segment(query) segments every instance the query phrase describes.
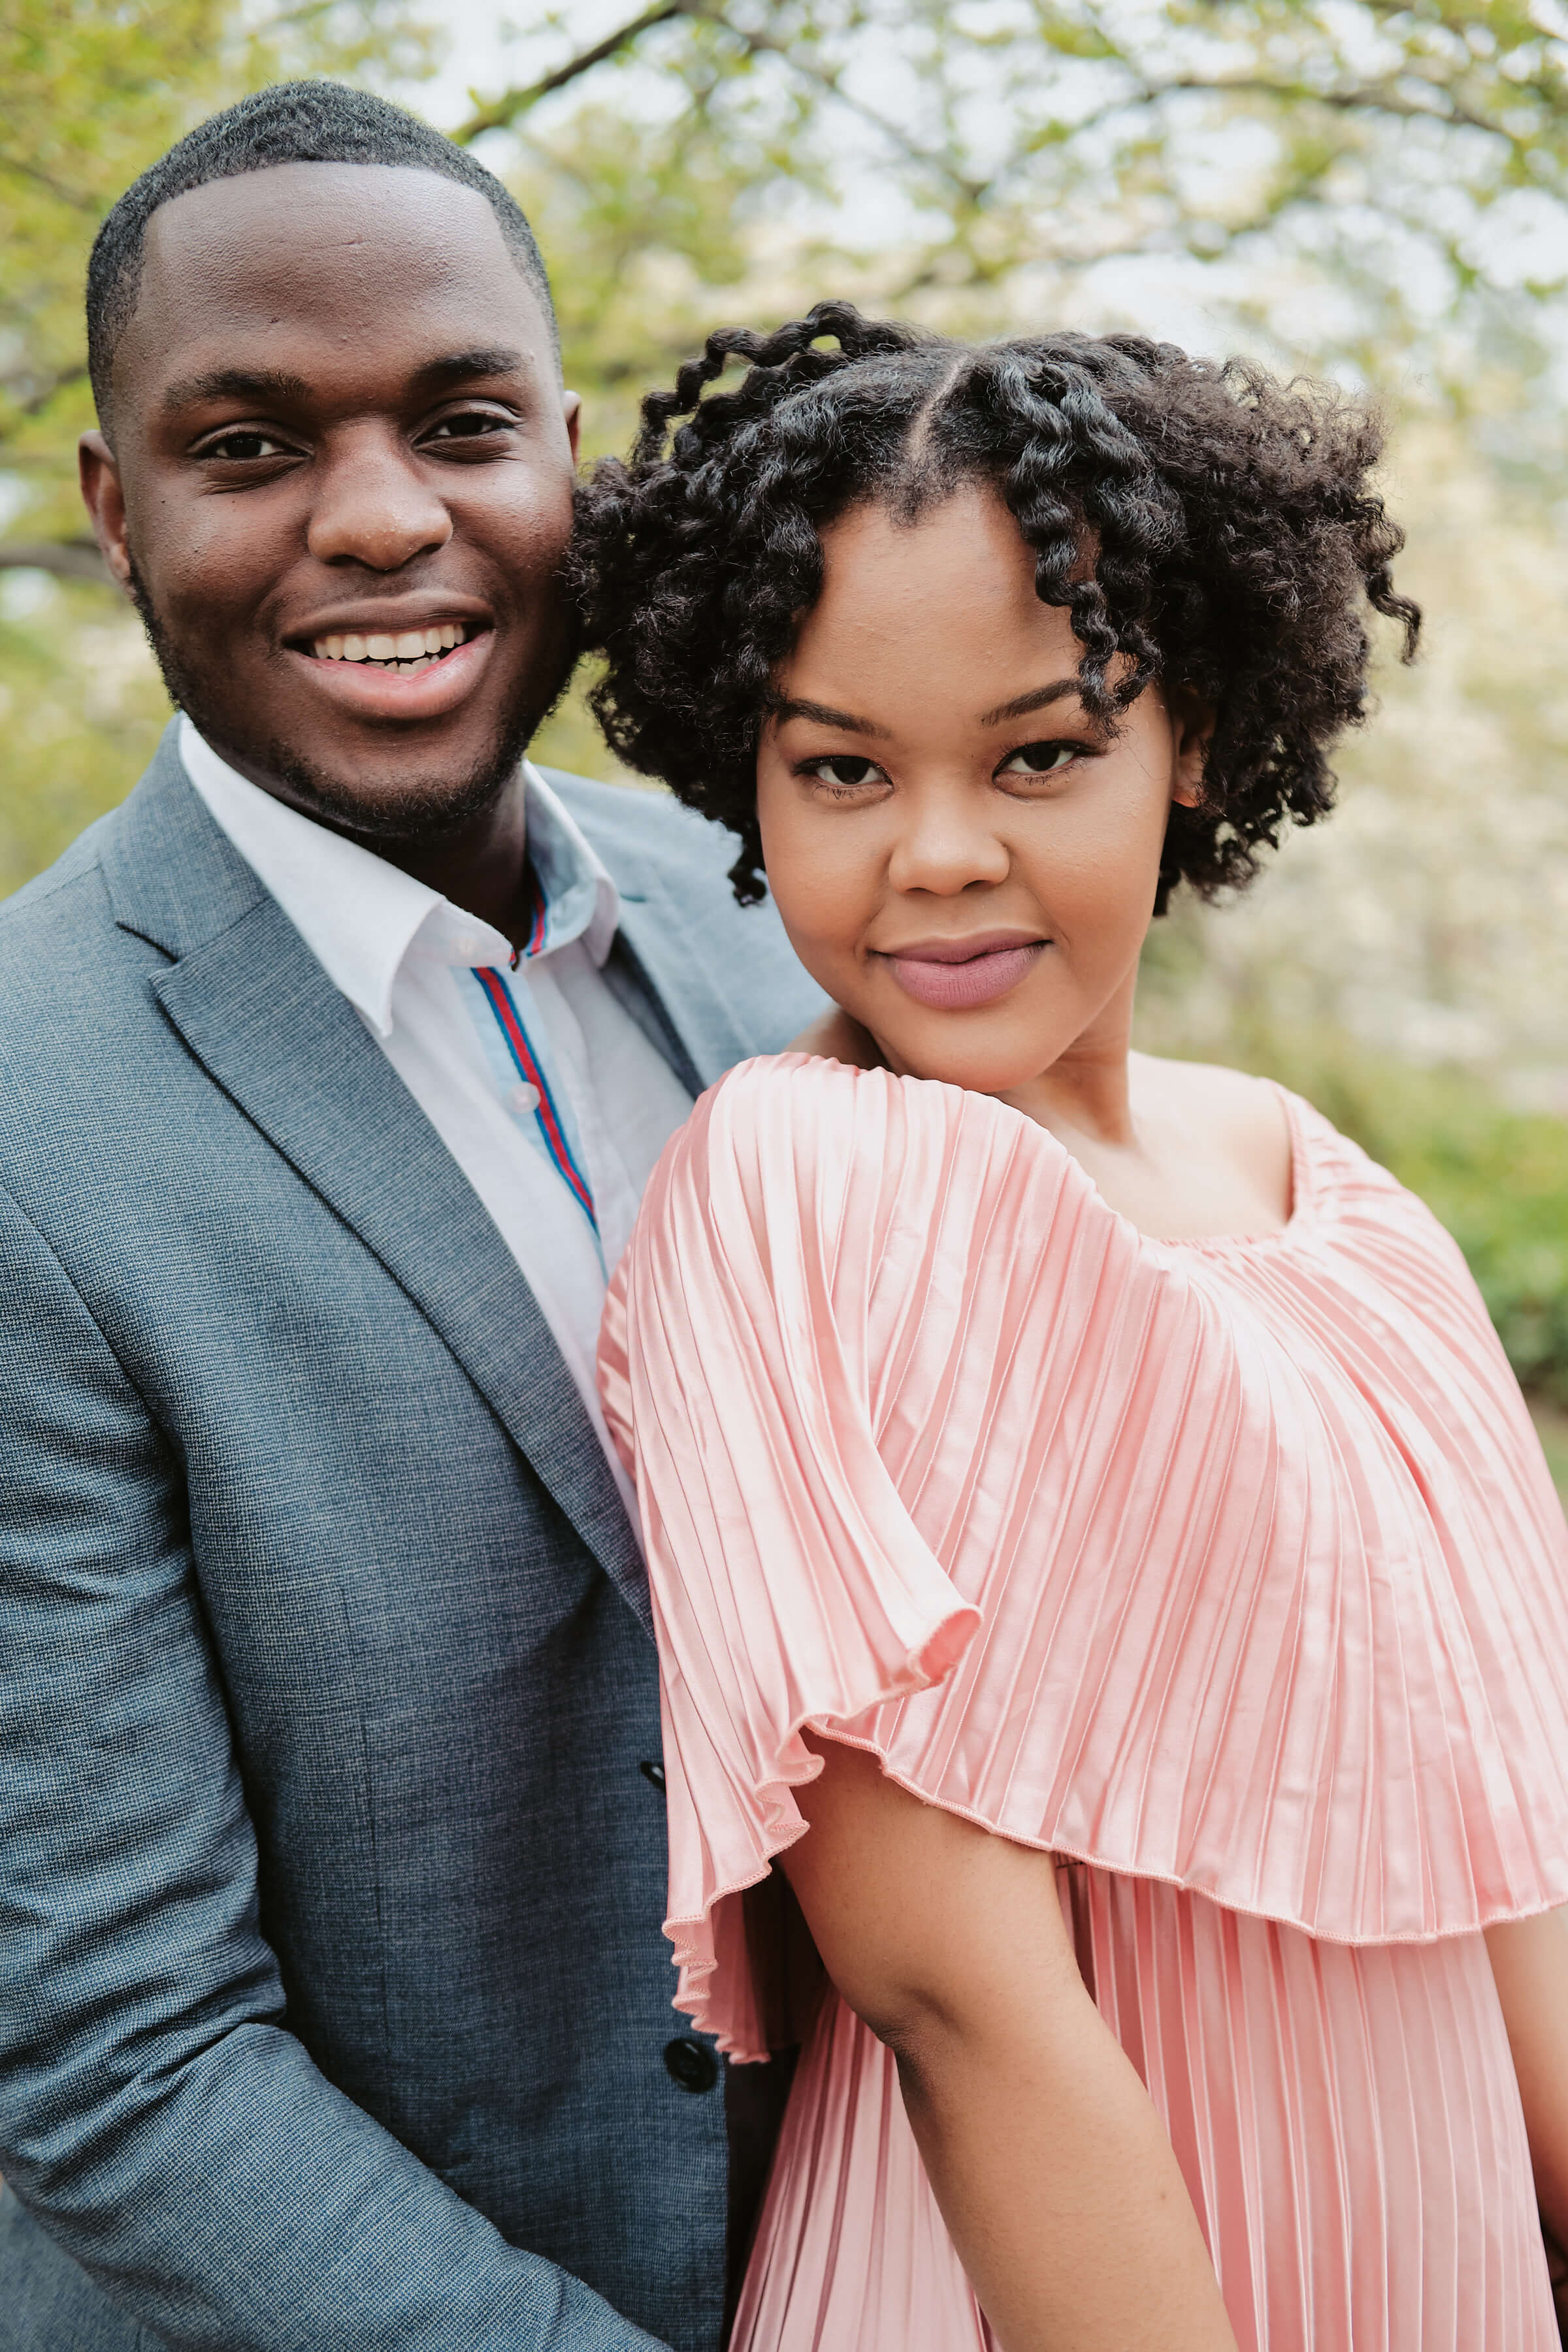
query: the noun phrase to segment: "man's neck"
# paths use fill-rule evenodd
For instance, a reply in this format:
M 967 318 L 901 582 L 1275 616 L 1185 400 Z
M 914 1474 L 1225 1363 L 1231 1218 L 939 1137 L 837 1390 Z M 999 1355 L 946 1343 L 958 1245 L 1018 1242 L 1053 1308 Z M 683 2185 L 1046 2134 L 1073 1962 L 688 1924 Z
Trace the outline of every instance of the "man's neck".
M 405 838 L 363 828 L 258 763 L 205 737 L 216 756 L 265 792 L 330 831 L 335 832 L 435 890 L 457 907 L 493 926 L 517 946 L 526 935 L 531 919 L 527 887 L 527 782 L 521 761 L 498 795 L 438 835 Z
M 517 943 L 526 934 L 529 919 L 525 906 L 527 868 L 526 783 L 521 772 L 493 805 L 448 835 L 436 840 L 363 839 L 363 845 Z

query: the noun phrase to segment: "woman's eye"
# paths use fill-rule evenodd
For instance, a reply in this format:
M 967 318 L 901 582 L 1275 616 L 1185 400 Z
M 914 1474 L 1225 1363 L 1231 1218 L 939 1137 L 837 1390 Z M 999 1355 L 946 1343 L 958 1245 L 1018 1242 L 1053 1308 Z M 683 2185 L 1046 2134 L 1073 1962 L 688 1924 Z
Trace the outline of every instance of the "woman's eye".
M 251 462 L 281 455 L 294 454 L 280 441 L 260 428 L 244 428 L 232 431 L 209 443 L 203 453 L 205 457 L 231 462 Z
M 836 755 L 809 762 L 802 772 L 810 779 L 842 789 L 852 789 L 885 781 L 882 772 L 876 763 L 866 758 L 847 755 Z
M 1063 767 L 1082 753 L 1083 747 L 1076 743 L 1058 741 L 1033 743 L 1021 747 L 1009 756 L 997 773 L 1007 774 L 1047 775 Z

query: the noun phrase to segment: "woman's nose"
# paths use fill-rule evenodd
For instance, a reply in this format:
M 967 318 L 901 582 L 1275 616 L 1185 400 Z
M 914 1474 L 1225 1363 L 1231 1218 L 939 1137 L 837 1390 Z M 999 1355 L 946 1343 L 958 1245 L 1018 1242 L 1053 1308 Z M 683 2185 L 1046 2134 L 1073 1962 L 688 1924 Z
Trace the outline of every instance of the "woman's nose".
M 309 551 L 320 562 L 354 562 L 382 572 L 395 571 L 419 555 L 439 549 L 453 536 L 451 515 L 411 453 L 386 438 L 356 438 L 355 445 L 338 453 L 322 467 L 307 533 Z
M 898 890 L 954 896 L 974 883 L 995 885 L 1006 879 L 1012 862 L 1005 844 L 971 803 L 968 792 L 940 792 L 910 796 L 908 821 L 896 841 L 889 865 L 889 879 Z

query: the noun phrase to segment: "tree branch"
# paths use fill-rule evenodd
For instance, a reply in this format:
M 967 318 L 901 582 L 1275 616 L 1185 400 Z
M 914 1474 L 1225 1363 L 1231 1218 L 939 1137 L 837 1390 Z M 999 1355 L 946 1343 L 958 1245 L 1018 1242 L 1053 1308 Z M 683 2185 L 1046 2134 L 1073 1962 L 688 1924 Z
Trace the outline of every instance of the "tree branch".
M 506 128 L 545 97 L 564 87 L 637 41 L 643 34 L 662 23 L 682 17 L 708 16 L 711 10 L 700 0 L 662 0 L 533 83 L 511 89 L 477 110 L 448 135 L 457 143 L 464 146 L 489 131 Z
M 9 172 L 39 186 L 56 200 L 72 208 L 96 216 L 100 207 L 94 199 L 63 186 L 37 167 L 16 156 L 0 152 L 0 171 Z
M 1441 126 L 1469 128 L 1516 144 L 1510 134 L 1496 123 L 1470 110 L 1437 83 L 1429 83 L 1436 103 L 1420 105 L 1380 86 L 1326 89 L 1274 80 L 1267 77 L 1181 77 L 1146 89 L 1140 96 L 1148 100 L 1180 91 L 1272 98 L 1285 104 L 1304 107 L 1316 105 L 1338 111 L 1381 114 L 1398 119 L 1435 122 Z
M 0 541 L 0 571 L 37 570 L 61 579 L 88 582 L 105 587 L 116 584 L 94 542 L 84 541 L 46 542 Z
M 744 32 L 722 20 L 731 35 L 752 57 L 765 55 L 778 58 L 789 71 L 858 117 L 900 151 L 910 163 L 942 179 L 973 206 L 984 201 L 992 183 L 968 179 L 946 159 L 922 147 L 899 126 L 871 106 L 844 89 L 837 75 L 810 65 L 790 50 L 788 45 L 766 34 Z
M 36 379 L 20 373 L 9 377 L 0 377 L 0 394 L 14 398 L 18 416 L 32 417 L 40 415 L 59 392 L 88 378 L 89 369 L 85 358 L 38 383 Z M 5 437 L 6 428 L 0 424 L 0 442 Z

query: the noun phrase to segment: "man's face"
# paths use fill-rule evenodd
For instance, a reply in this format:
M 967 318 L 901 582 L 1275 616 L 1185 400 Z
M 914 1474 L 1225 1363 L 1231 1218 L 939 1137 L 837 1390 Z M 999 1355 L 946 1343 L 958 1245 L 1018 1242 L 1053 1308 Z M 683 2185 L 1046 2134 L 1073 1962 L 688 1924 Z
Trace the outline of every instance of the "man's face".
M 563 681 L 566 632 L 557 575 L 571 526 L 576 399 L 562 391 L 545 316 L 479 194 L 418 169 L 303 163 L 218 182 L 173 199 L 150 220 L 139 300 L 114 359 L 113 453 L 96 434 L 83 443 L 83 485 L 109 562 L 141 604 L 172 692 L 216 749 L 253 780 L 312 813 L 374 837 L 429 838 L 478 812 L 498 793 Z

